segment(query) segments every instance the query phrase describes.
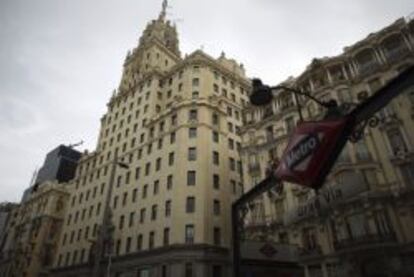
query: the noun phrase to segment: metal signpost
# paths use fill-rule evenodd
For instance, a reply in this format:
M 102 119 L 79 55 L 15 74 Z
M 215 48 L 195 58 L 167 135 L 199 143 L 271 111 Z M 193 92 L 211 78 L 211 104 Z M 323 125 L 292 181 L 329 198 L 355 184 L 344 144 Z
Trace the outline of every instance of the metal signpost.
M 252 105 L 263 106 L 271 103 L 273 97 L 272 90 L 279 89 L 287 90 L 296 94 L 304 96 L 316 102 L 327 109 L 325 117 L 322 121 L 313 121 L 303 122 L 301 110 L 298 100 L 296 103 L 300 117 L 300 121 L 293 132 L 286 148 L 278 165 L 270 170 L 268 175 L 265 179 L 239 198 L 232 206 L 233 257 L 233 277 L 240 277 L 240 234 L 244 219 L 241 210 L 244 206 L 258 196 L 284 181 L 294 183 L 314 189 L 318 191 L 324 184 L 326 178 L 348 140 L 355 141 L 361 137 L 364 129 L 367 125 L 374 126 L 375 120 L 374 115 L 396 97 L 414 85 L 414 65 L 402 72 L 374 94 L 346 114 L 340 110 L 335 101 L 323 102 L 306 93 L 295 89 L 278 86 L 274 87 L 263 85 L 261 81 L 257 79 L 253 80 L 253 91 L 250 98 Z

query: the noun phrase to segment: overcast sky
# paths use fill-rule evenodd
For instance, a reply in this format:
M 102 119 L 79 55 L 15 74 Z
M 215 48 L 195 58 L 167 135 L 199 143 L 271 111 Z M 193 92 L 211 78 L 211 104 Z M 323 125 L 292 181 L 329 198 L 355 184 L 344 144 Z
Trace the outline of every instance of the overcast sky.
M 79 150 L 95 148 L 100 118 L 103 114 L 112 90 L 118 86 L 123 60 L 128 50 L 136 46 L 139 37 L 148 21 L 158 16 L 162 0 L 0 0 L 0 201 L 19 201 L 23 190 L 28 186 L 34 170 L 42 164 L 46 153 L 60 144 L 70 144 L 84 139 L 85 143 Z M 190 53 L 202 47 L 206 53 L 218 58 L 221 51 L 243 63 L 250 77 L 257 76 L 270 83 L 276 84 L 291 75 L 299 75 L 314 57 L 330 56 L 340 54 L 343 48 L 390 24 L 399 18 L 414 12 L 414 0 L 319 0 L 307 1 L 291 0 L 287 1 L 267 0 L 211 0 L 207 1 L 169 0 L 168 18 L 177 22 L 182 53 Z

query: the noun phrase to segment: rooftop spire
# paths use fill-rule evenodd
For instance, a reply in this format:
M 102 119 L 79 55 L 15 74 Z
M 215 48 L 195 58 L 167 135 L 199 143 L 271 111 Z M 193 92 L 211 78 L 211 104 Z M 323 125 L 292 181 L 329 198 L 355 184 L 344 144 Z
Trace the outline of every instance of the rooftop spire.
M 164 21 L 166 16 L 166 10 L 168 5 L 168 1 L 167 0 L 163 0 L 162 7 L 162 9 L 159 16 L 159 20 Z

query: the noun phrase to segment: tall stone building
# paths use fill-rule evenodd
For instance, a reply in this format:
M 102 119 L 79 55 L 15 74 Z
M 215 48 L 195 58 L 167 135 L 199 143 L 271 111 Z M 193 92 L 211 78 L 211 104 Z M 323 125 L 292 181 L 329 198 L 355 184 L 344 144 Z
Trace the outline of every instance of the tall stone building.
M 405 92 L 377 114 L 378 126 L 371 128 L 367 127 L 362 138 L 356 143 L 348 143 L 331 173 L 325 186 L 318 196 L 312 191 L 298 185 L 285 183 L 283 193 L 267 192 L 248 205 L 250 215 L 246 231 L 251 237 L 279 242 L 295 244 L 301 248 L 299 262 L 304 266 L 306 277 L 325 276 L 413 276 L 414 268 L 414 143 L 414 88 Z M 343 54 L 334 57 L 315 59 L 300 76 L 286 80 L 283 85 L 299 88 L 322 100 L 335 99 L 341 106 L 345 103 L 359 103 L 376 91 L 405 68 L 414 64 L 414 21 L 402 18 L 387 27 L 344 49 Z M 272 161 L 277 162 L 286 146 L 289 135 L 298 120 L 298 116 L 293 95 L 285 91 L 275 91 L 276 96 L 271 104 L 263 108 L 253 107 L 246 108 L 246 124 L 242 131 L 242 158 L 245 169 L 245 186 L 252 186 L 264 178 L 267 166 Z M 311 101 L 300 98 L 306 120 L 319 119 L 323 117 L 323 109 Z
M 108 110 L 101 120 L 101 127 L 96 151 L 83 155 L 78 166 L 55 265 L 53 276 L 91 276 L 98 262 L 100 274 L 107 274 L 109 259 L 112 276 L 228 276 L 230 272 L 230 251 L 231 241 L 230 210 L 232 201 L 243 192 L 241 165 L 239 153 L 242 118 L 241 110 L 248 100 L 249 83 L 242 65 L 222 54 L 217 60 L 199 50 L 183 58 L 180 53 L 176 27 L 166 20 L 166 1 L 158 18 L 147 25 L 136 48 L 129 52 L 125 60 L 120 84 L 107 105 Z M 106 235 L 104 247 L 100 243 L 105 229 Z M 105 221 L 106 215 L 111 220 Z

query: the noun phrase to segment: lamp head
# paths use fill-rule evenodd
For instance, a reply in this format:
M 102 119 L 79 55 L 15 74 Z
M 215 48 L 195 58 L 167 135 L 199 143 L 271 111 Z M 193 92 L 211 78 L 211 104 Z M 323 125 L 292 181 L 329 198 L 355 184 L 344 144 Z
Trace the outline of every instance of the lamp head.
M 273 98 L 271 88 L 268 86 L 263 84 L 261 80 L 259 79 L 253 79 L 252 82 L 252 92 L 250 96 L 250 101 L 253 105 L 258 106 L 263 106 L 269 104 Z

